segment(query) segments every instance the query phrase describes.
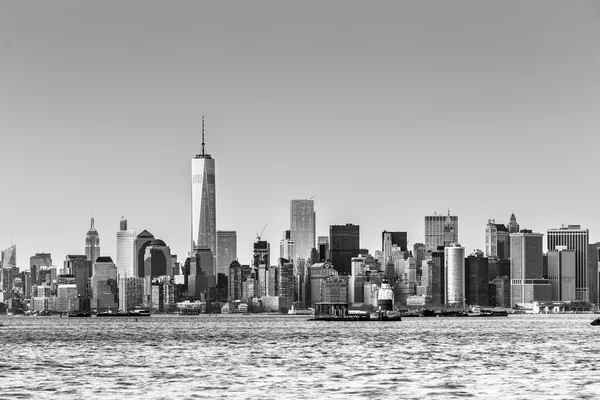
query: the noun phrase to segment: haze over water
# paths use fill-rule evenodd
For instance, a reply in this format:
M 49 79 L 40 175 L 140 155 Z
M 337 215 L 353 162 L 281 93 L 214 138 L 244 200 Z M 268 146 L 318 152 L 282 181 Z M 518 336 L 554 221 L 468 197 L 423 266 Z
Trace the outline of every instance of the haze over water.
M 128 318 L 122 319 L 17 317 L 0 319 L 0 399 L 31 398 L 229 398 L 407 398 L 411 399 L 472 397 L 483 398 L 597 398 L 600 392 L 598 327 L 589 326 L 593 315 L 512 315 L 507 318 L 409 318 L 397 323 L 361 322 L 309 322 L 302 316 L 211 316 Z

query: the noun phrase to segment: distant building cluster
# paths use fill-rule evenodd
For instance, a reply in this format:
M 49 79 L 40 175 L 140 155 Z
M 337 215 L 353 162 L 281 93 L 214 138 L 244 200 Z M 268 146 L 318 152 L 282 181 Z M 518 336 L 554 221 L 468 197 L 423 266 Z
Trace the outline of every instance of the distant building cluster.
M 18 268 L 16 246 L 12 245 L 1 253 L 0 312 L 39 313 L 115 312 L 142 309 L 157 313 L 248 312 L 284 312 L 315 308 L 325 304 L 333 310 L 340 305 L 358 309 L 409 310 L 418 309 L 463 309 L 468 306 L 532 309 L 534 307 L 557 310 L 595 310 L 599 304 L 598 271 L 600 243 L 590 243 L 588 230 L 574 224 L 547 230 L 544 253 L 544 235 L 520 228 L 513 213 L 507 226 L 490 219 L 485 228 L 485 251 L 475 250 L 468 255 L 459 240 L 459 218 L 448 211 L 447 215 L 435 213 L 424 217 L 425 241 L 408 246 L 408 233 L 404 231 L 382 231 L 380 248 L 372 251 L 360 247 L 360 227 L 351 223 L 329 226 L 329 236 L 317 236 L 315 203 L 313 199 L 290 200 L 290 227 L 283 232 L 279 245 L 279 257 L 272 257 L 271 245 L 258 234 L 253 246 L 252 259 L 246 264 L 240 263 L 237 256 L 237 231 L 217 229 L 216 213 L 215 160 L 205 152 L 203 119 L 202 151 L 191 160 L 191 231 L 190 250 L 184 261 L 179 261 L 165 242 L 146 230 L 129 230 L 126 218 L 121 218 L 116 236 L 117 246 L 116 261 L 101 252 L 100 237 L 92 217 L 85 239 L 83 253 L 66 255 L 61 266 L 55 265 L 50 253 L 37 253 L 29 258 L 29 269 Z

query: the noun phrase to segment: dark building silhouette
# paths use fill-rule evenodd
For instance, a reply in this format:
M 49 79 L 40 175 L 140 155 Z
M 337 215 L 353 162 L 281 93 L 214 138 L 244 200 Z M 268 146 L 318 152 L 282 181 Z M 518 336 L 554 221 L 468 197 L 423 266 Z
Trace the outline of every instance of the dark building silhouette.
M 137 277 L 145 277 L 145 252 L 146 248 L 155 238 L 151 233 L 144 229 L 136 238 L 134 244 L 134 266 L 133 270 Z
M 403 251 L 407 251 L 407 232 L 400 232 L 382 231 L 382 245 L 381 249 L 385 252 L 385 243 L 386 235 L 389 235 L 391 239 L 391 246 L 395 245 L 399 247 Z
M 432 270 L 439 274 L 439 293 L 434 293 L 432 290 L 432 301 L 435 304 L 446 304 L 446 281 L 445 277 L 446 273 L 445 260 L 445 254 L 443 246 L 438 246 L 437 251 L 431 252 L 432 258 L 433 266 Z
M 348 224 L 343 225 L 330 225 L 330 255 L 331 263 L 340 275 L 350 275 L 351 271 L 351 259 L 358 256 L 360 248 L 359 227 L 358 225 Z
M 472 254 L 468 257 L 465 258 L 465 303 L 469 305 L 489 306 L 489 281 L 488 258 L 483 256 L 482 252 Z
M 159 239 L 154 239 L 145 247 L 144 266 L 144 278 L 149 276 L 153 278 L 167 275 L 172 276 L 172 261 L 170 249 L 165 242 Z

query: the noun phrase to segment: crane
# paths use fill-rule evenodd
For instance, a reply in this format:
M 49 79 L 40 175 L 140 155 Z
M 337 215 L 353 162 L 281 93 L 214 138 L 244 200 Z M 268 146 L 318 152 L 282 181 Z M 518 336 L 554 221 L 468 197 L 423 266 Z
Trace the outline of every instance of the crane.
M 256 236 L 257 236 L 257 240 L 260 241 L 263 234 L 265 230 L 268 225 L 269 224 L 266 224 L 260 234 L 257 233 Z
M 313 196 L 308 199 L 311 200 L 317 195 L 313 195 Z

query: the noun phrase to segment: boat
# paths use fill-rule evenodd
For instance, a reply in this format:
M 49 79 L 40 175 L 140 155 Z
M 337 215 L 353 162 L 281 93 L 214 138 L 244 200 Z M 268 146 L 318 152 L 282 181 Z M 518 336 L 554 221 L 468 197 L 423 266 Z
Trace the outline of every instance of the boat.
M 68 316 L 69 318 L 78 317 L 91 317 L 91 314 L 87 312 L 79 312 L 75 313 L 69 313 Z
M 151 315 L 149 310 L 134 310 L 128 312 L 124 311 L 120 311 L 116 313 L 110 312 L 112 311 L 104 312 L 98 312 L 95 317 L 148 317 Z
M 597 318 L 590 323 L 590 325 L 595 326 L 600 326 L 600 317 Z

